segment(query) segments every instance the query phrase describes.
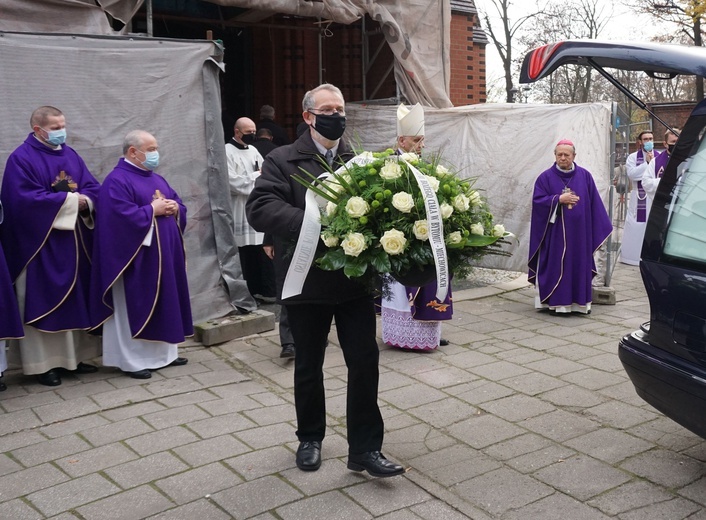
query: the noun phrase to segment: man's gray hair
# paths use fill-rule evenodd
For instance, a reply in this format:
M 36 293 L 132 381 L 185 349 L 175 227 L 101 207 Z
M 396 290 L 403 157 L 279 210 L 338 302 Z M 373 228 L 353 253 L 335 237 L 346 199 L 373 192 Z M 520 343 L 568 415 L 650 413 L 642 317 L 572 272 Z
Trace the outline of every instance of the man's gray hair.
M 64 115 L 58 108 L 51 106 L 41 106 L 33 111 L 30 120 L 30 125 L 33 129 L 34 126 L 43 126 L 46 122 L 48 117 L 52 116 L 56 117 Z
M 304 96 L 302 103 L 302 107 L 304 112 L 315 108 L 315 99 L 314 101 L 315 94 L 322 90 L 327 90 L 332 92 L 340 96 L 342 100 L 344 99 L 343 95 L 340 89 L 333 85 L 328 83 L 324 83 L 313 89 L 307 92 Z
M 275 114 L 275 108 L 270 105 L 264 105 L 261 107 L 260 114 L 260 118 L 263 119 L 267 119 L 274 120 Z
M 150 134 L 143 130 L 133 130 L 126 135 L 123 141 L 123 148 L 122 146 L 123 155 L 126 155 L 130 147 L 134 147 L 138 150 L 143 143 L 145 136 Z

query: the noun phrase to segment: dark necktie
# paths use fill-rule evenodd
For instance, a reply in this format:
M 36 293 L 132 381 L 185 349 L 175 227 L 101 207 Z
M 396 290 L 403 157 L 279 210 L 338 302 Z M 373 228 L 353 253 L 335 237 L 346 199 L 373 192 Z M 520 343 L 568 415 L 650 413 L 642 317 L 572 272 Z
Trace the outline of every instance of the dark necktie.
M 331 166 L 333 165 L 333 154 L 331 150 L 330 149 L 326 151 L 325 158 L 325 159 L 330 167 Z

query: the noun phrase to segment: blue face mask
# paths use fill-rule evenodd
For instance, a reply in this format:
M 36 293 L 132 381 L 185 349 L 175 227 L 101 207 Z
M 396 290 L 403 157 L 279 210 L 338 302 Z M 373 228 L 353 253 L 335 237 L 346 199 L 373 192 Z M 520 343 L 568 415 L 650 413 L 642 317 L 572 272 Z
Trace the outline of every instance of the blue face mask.
M 67 134 L 65 128 L 57 130 L 47 130 L 42 128 L 47 134 L 46 142 L 54 146 L 61 145 L 65 143 Z
M 141 152 L 145 155 L 145 159 L 143 162 L 143 166 L 151 170 L 155 169 L 159 164 L 159 151 L 151 151 L 149 152 Z
M 654 145 L 653 141 L 649 141 L 643 144 L 643 150 L 646 152 L 650 152 L 654 149 Z

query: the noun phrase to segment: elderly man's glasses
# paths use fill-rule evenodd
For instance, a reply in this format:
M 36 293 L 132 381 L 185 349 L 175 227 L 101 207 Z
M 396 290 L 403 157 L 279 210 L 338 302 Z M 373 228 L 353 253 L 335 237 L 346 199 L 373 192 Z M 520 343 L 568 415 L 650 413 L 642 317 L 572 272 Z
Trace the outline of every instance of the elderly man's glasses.
M 330 116 L 336 113 L 342 116 L 345 116 L 345 109 L 341 108 L 327 108 L 323 109 L 310 109 L 307 111 L 315 115 L 323 115 Z

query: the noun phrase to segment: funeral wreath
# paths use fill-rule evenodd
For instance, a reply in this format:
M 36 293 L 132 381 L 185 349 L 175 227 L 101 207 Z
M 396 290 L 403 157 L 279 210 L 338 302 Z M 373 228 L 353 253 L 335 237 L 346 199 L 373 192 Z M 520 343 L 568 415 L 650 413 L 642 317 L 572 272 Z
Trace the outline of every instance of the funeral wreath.
M 495 224 L 485 199 L 473 186 L 476 179 L 465 179 L 441 164 L 439 157 L 423 158 L 413 153 L 396 154 L 389 149 L 383 152 L 362 152 L 344 166 L 319 179 L 306 172 L 295 178 L 321 198 L 321 238 L 327 247 L 314 261 L 324 270 L 343 270 L 348 277 L 370 278 L 387 273 L 404 283 L 411 273 L 423 271 L 434 273 L 435 257 L 430 240 L 430 233 L 441 233 L 436 242 L 444 241 L 448 270 L 452 277 L 466 277 L 477 260 L 487 254 L 508 254 L 499 247 L 503 237 L 510 236 L 502 224 Z M 436 202 L 430 211 L 425 194 L 436 194 Z

